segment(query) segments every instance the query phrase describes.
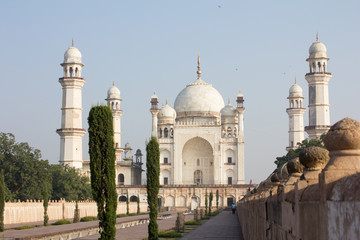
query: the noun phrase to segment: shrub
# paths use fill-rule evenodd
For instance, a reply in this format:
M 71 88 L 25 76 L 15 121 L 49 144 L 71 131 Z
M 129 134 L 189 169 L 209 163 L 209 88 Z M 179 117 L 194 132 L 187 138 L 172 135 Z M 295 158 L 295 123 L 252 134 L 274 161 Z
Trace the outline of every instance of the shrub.
M 81 217 L 80 222 L 85 222 L 98 220 L 98 218 L 94 216 L 87 216 L 82 218 Z
M 26 226 L 21 226 L 14 229 L 19 230 L 30 229 L 35 228 L 35 226 L 25 225 Z
M 117 218 L 126 217 L 128 215 L 124 214 L 117 214 L 116 216 Z
M 134 213 L 130 213 L 126 216 L 135 216 L 139 214 Z
M 158 233 L 158 237 L 165 238 L 175 238 L 182 237 L 182 234 L 180 233 L 175 232 L 171 231 L 161 231 Z
M 185 221 L 185 225 L 201 225 L 201 223 L 194 220 L 190 220 L 186 222 Z
M 53 225 L 59 225 L 70 224 L 71 222 L 65 219 L 61 219 L 63 220 L 59 220 L 52 224 Z

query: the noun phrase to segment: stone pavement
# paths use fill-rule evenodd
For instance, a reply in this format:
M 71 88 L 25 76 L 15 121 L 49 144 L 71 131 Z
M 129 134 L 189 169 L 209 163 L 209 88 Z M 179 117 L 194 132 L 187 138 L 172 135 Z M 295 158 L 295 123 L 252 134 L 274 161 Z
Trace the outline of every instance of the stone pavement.
M 182 239 L 236 239 L 243 240 L 241 228 L 238 218 L 237 213 L 233 214 L 230 210 L 225 210 L 218 214 L 217 216 L 213 217 L 202 225 L 185 235 Z
M 117 229 L 116 234 L 116 240 L 141 240 L 147 238 L 148 234 L 148 224 L 142 224 L 137 226 L 129 227 L 130 228 Z M 176 219 L 176 214 L 171 216 L 171 218 L 160 220 L 157 221 L 159 226 L 159 231 L 163 231 L 172 229 L 175 225 Z M 98 234 L 94 235 L 85 237 L 78 239 L 89 240 L 98 239 L 100 235 Z M 190 215 L 185 215 L 185 221 L 192 220 L 194 219 L 194 215 L 192 214 Z

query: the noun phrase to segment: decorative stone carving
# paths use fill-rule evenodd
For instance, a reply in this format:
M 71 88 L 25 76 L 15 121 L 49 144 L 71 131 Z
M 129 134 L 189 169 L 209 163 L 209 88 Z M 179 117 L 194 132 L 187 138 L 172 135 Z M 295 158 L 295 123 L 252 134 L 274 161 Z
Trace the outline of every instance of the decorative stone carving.
M 298 157 L 291 160 L 287 163 L 287 169 L 289 174 L 296 173 L 302 173 L 303 171 L 304 166 L 301 164 L 299 158 Z
M 326 147 L 329 151 L 344 150 L 356 149 L 360 149 L 360 123 L 357 121 L 349 118 L 345 118 L 333 125 L 325 137 L 324 142 Z
M 305 166 L 306 169 L 307 167 L 307 170 L 317 170 L 321 169 L 328 163 L 329 159 L 329 153 L 326 149 L 319 147 L 308 147 L 301 152 L 299 157 L 300 159 L 300 163 Z

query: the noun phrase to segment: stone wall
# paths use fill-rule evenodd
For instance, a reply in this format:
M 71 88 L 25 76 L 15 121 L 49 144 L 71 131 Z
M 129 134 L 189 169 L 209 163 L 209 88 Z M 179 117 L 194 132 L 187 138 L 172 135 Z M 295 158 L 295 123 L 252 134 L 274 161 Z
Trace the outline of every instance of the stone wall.
M 248 193 L 237 205 L 239 219 L 241 223 L 243 233 L 245 240 L 271 239 L 276 240 L 295 240 L 318 239 L 322 240 L 333 239 L 358 239 L 360 235 L 360 123 L 346 117 L 332 126 L 325 138 L 324 143 L 329 152 L 324 149 L 313 147 L 307 149 L 300 155 L 300 159 L 293 160 L 279 171 L 275 172 L 255 189 Z
M 43 220 L 44 209 L 43 208 L 43 202 L 28 201 L 26 202 L 9 202 L 5 204 L 4 220 L 4 224 L 14 224 L 34 222 L 42 222 Z M 74 218 L 75 202 L 66 202 L 64 199 L 59 201 L 49 201 L 48 212 L 49 220 L 70 219 Z M 80 217 L 91 216 L 97 216 L 97 209 L 96 202 L 85 201 L 83 202 L 78 202 L 78 207 L 80 211 Z M 117 214 L 126 214 L 126 202 L 118 202 Z M 137 213 L 137 202 L 129 202 L 129 213 Z M 147 202 L 140 202 L 140 212 L 147 212 Z

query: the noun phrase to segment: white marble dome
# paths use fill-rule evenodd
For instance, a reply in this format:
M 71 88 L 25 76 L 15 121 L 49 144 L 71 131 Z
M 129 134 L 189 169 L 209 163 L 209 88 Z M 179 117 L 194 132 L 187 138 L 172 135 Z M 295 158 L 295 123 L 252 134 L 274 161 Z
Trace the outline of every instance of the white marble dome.
M 175 102 L 174 107 L 178 115 L 181 113 L 188 113 L 193 112 L 200 113 L 198 112 L 209 113 L 219 113 L 224 106 L 224 102 L 222 97 L 218 91 L 209 84 L 205 83 L 200 77 L 196 81 L 188 85 L 180 92 L 176 98 Z
M 158 117 L 161 118 L 167 117 L 172 118 L 176 118 L 176 112 L 172 107 L 167 104 L 163 106 L 162 106 L 159 113 Z
M 289 97 L 303 97 L 303 91 L 301 87 L 297 84 L 295 84 L 297 83 L 293 84 L 289 90 Z
M 81 63 L 82 54 L 81 53 L 78 49 L 72 46 L 68 48 L 64 55 L 64 63 Z
M 107 93 L 108 99 L 120 99 L 120 90 L 114 85 L 111 87 L 110 87 Z
M 326 47 L 322 42 L 318 41 L 316 41 L 310 46 L 309 51 L 309 58 L 327 58 L 327 51 Z
M 229 116 L 233 117 L 236 116 L 237 112 L 236 108 L 232 105 L 229 102 L 229 104 L 225 106 L 225 107 L 221 109 L 220 114 L 221 112 L 221 116 L 225 116 L 223 117 Z

